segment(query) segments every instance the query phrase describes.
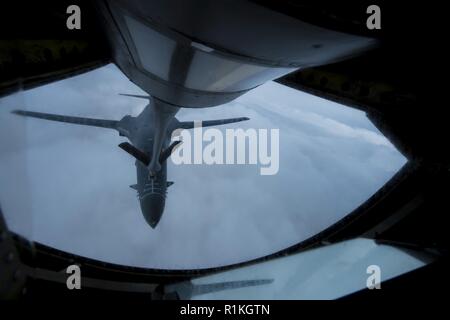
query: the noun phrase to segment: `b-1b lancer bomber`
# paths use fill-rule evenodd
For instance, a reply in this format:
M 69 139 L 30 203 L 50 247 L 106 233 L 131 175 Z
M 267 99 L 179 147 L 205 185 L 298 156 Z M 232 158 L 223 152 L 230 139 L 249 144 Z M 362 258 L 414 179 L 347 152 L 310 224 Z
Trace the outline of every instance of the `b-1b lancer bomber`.
M 119 121 L 76 117 L 44 113 L 16 109 L 13 113 L 24 116 L 75 124 L 114 129 L 118 131 L 120 135 L 126 137 L 131 143 L 125 141 L 118 146 L 131 155 L 136 159 L 137 183 L 129 186 L 137 191 L 143 216 L 149 225 L 153 228 L 157 226 L 164 211 L 167 188 L 174 183 L 167 180 L 167 166 L 166 162 L 174 149 L 182 141 L 176 141 L 170 144 L 170 138 L 173 131 L 177 129 L 189 129 L 194 127 L 194 121 L 180 122 L 174 117 L 180 108 L 172 105 L 150 96 L 130 95 L 122 94 L 129 96 L 148 99 L 149 103 L 137 117 L 126 115 Z M 202 127 L 219 125 L 248 120 L 250 119 L 245 117 L 227 119 L 203 121 Z

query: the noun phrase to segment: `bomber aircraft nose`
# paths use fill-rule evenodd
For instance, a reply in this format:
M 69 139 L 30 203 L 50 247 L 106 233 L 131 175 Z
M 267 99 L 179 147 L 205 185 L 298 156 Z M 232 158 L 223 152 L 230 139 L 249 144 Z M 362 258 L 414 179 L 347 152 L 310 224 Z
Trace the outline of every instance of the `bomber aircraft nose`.
M 153 228 L 155 228 L 159 222 L 164 211 L 165 199 L 163 196 L 157 193 L 148 193 L 141 198 L 140 203 L 142 212 L 145 219 L 149 225 Z

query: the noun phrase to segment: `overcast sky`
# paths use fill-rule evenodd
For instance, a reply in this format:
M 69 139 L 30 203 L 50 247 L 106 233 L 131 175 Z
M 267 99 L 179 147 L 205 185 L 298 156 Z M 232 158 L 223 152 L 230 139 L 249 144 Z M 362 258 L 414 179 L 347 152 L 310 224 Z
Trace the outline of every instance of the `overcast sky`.
M 0 202 L 10 228 L 36 241 L 81 255 L 120 264 L 169 269 L 208 267 L 233 263 L 258 257 L 278 251 L 313 235 L 337 221 L 366 200 L 388 180 L 405 163 L 405 159 L 371 123 L 362 112 L 270 82 L 225 105 L 204 109 L 182 109 L 176 117 L 180 120 L 202 120 L 244 116 L 251 117 L 250 121 L 224 126 L 220 128 L 278 128 L 280 132 L 280 167 L 277 176 L 261 176 L 256 165 L 175 165 L 168 161 L 168 179 L 176 183 L 169 188 L 164 215 L 156 229 L 150 229 L 141 214 L 136 192 L 128 186 L 137 182 L 134 160 L 116 145 L 126 140 L 113 130 L 58 123 L 36 119 L 25 119 L 9 113 L 12 109 L 23 108 L 36 111 L 119 120 L 125 114 L 137 115 L 147 105 L 145 100 L 121 96 L 117 93 L 144 93 L 111 64 L 92 72 L 0 99 Z

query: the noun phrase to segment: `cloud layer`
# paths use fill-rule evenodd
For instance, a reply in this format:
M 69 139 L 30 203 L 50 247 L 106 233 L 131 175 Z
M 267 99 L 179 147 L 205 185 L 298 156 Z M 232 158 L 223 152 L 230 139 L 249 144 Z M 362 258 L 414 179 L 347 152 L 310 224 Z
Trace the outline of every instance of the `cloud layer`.
M 144 100 L 118 96 L 117 93 L 143 93 L 110 64 L 101 69 L 0 100 L 0 202 L 11 228 L 37 241 L 84 256 L 121 264 L 169 269 L 208 267 L 233 263 L 270 254 L 312 236 L 340 219 L 363 202 L 385 183 L 405 162 L 404 157 L 379 133 L 362 112 L 294 90 L 272 82 L 259 87 L 230 103 L 214 108 L 181 110 L 177 117 L 181 120 L 203 120 L 244 116 L 251 117 L 250 121 L 225 126 L 228 128 L 280 128 L 280 172 L 273 176 L 259 176 L 259 167 L 252 165 L 175 165 L 169 162 L 168 179 L 176 182 L 169 190 L 165 213 L 157 228 L 152 230 L 141 215 L 135 191 L 128 187 L 136 181 L 134 160 L 116 146 L 125 139 L 112 130 L 64 124 L 35 119 L 23 119 L 8 113 L 13 109 L 26 107 L 30 110 L 117 120 L 127 114 L 136 115 L 146 106 Z

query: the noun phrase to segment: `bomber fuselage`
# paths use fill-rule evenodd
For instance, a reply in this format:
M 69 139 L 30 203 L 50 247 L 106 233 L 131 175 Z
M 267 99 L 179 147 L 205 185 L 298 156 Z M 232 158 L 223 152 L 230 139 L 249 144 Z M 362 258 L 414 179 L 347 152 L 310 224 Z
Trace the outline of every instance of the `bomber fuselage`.
M 137 176 L 137 182 L 133 188 L 137 191 L 141 209 L 143 215 L 148 224 L 153 228 L 158 224 L 164 211 L 167 188 L 167 165 L 165 161 L 160 164 L 161 168 L 152 175 L 149 170 L 148 166 L 138 160 L 135 161 Z M 135 117 L 127 116 L 122 120 L 120 126 L 126 130 L 123 133 L 136 148 L 146 153 L 151 160 L 153 157 L 156 129 L 158 131 L 159 121 L 157 112 L 160 112 L 152 101 L 149 103 L 139 116 Z M 169 147 L 170 135 L 166 133 L 167 128 L 165 128 L 165 134 L 162 140 L 162 149 Z M 175 110 L 172 116 L 167 122 L 175 121 L 173 116 L 176 112 Z

